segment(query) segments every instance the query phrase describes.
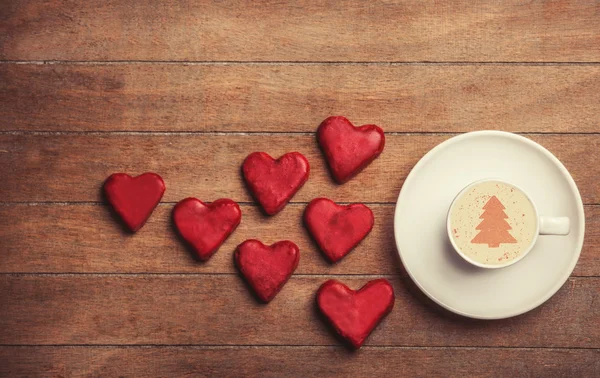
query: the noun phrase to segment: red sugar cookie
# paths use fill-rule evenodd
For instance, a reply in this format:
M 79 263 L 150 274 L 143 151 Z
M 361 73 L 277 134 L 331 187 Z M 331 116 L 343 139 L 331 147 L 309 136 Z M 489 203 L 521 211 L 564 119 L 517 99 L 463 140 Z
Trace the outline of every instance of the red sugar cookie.
M 318 198 L 311 201 L 306 208 L 304 214 L 304 222 L 308 230 L 324 254 L 330 262 L 335 263 L 341 259 L 347 254 L 363 239 L 368 235 L 374 224 L 374 216 L 371 210 L 366 206 L 362 204 L 338 205 L 326 198 Z
M 344 117 L 340 116 L 333 116 L 324 120 L 319 127 L 317 132 L 318 142 L 324 154 L 333 177 L 337 183 L 342 184 L 346 182 L 356 175 L 370 163 L 383 151 L 385 143 L 385 137 L 382 129 L 375 125 L 366 125 L 358 127 L 354 127 L 351 122 Z
M 286 283 L 295 270 L 299 262 L 300 254 L 298 246 L 290 241 L 284 240 L 268 246 L 257 240 L 251 239 L 244 242 L 237 247 L 235 254 L 235 261 L 238 268 L 245 279 L 254 291 L 260 300 L 267 302 L 271 301 Z
M 245 181 L 251 193 L 261 206 L 266 214 L 273 215 L 279 212 L 302 186 L 307 181 L 309 174 L 309 163 L 303 155 L 297 152 L 288 153 L 275 160 L 265 152 L 254 152 L 247 157 L 243 163 L 242 170 Z
M 321 312 L 339 335 L 357 349 L 361 347 L 365 340 L 382 319 L 393 309 L 395 297 L 393 288 L 386 279 L 377 279 L 369 282 L 357 291 L 352 290 L 342 283 L 336 280 L 328 280 L 320 287 L 317 293 L 317 304 Z
M 106 199 L 122 220 L 131 232 L 136 232 L 143 226 L 152 213 L 154 209 L 160 201 L 166 189 L 164 182 L 160 176 L 154 173 L 145 173 L 136 177 L 132 177 L 124 173 L 114 173 L 105 182 L 103 188 Z
M 203 261 L 208 260 L 237 227 L 241 220 L 241 211 L 237 203 L 229 199 L 220 199 L 209 204 L 206 204 L 195 198 L 186 198 L 176 204 L 173 210 L 173 220 L 176 228 L 182 237 L 193 249 L 197 257 Z

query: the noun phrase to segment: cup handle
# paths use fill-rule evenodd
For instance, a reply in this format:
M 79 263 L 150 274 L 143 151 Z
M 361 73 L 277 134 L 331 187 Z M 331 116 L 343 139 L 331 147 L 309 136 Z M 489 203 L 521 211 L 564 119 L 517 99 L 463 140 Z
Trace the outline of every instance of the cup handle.
M 570 231 L 570 219 L 567 217 L 552 217 L 540 216 L 539 235 L 568 235 Z

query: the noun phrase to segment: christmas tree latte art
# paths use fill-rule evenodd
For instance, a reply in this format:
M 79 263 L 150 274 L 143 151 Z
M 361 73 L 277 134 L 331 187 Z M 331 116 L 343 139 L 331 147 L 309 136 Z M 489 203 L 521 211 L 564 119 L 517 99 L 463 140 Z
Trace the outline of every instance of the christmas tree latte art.
M 450 232 L 453 243 L 465 255 L 477 262 L 488 265 L 502 265 L 518 257 L 524 252 L 528 250 L 535 237 L 537 226 L 536 212 L 533 205 L 527 196 L 520 190 L 506 183 L 495 181 L 484 181 L 469 188 L 457 198 L 450 212 Z
M 488 247 L 493 248 L 499 247 L 500 243 L 517 243 L 517 240 L 509 234 L 510 226 L 504 219 L 508 218 L 504 211 L 505 208 L 495 195 L 493 195 L 483 208 L 486 211 L 479 217 L 484 220 L 475 228 L 481 232 L 475 236 L 470 243 L 488 244 Z

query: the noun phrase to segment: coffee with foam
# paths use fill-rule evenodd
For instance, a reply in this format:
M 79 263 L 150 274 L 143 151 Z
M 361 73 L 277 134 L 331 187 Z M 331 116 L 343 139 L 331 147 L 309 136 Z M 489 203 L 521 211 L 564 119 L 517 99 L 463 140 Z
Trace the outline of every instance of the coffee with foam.
M 518 258 L 529 250 L 536 238 L 538 230 L 538 220 L 535 208 L 528 196 L 519 189 L 505 182 L 490 180 L 473 184 L 461 192 L 454 202 L 449 213 L 448 224 L 450 237 L 455 247 L 467 258 L 484 265 L 504 265 Z

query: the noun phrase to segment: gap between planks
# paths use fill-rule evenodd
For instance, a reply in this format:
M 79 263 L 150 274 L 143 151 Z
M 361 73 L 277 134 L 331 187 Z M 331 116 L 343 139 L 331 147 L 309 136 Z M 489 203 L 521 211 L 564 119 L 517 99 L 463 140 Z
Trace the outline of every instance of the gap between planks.
M 0 277 L 38 277 L 42 276 L 55 277 L 85 277 L 89 276 L 94 277 L 130 277 L 134 276 L 169 277 L 187 278 L 196 276 L 209 277 L 238 276 L 239 274 L 234 272 L 212 273 L 131 273 L 99 273 L 77 272 L 62 272 L 58 273 L 50 272 L 45 273 L 17 272 L 0 272 Z M 309 273 L 301 274 L 294 273 L 291 277 L 319 278 L 338 277 L 371 279 L 372 278 L 388 278 L 392 279 L 402 276 L 398 274 L 307 274 Z M 597 278 L 594 276 L 584 276 L 576 278 Z
M 170 277 L 184 278 L 207 277 L 224 277 L 239 276 L 238 272 L 206 273 L 197 272 L 173 273 L 154 273 L 150 272 L 136 273 L 113 273 L 107 272 L 101 273 L 79 272 L 38 272 L 34 273 L 28 272 L 0 272 L 0 277 L 92 277 L 96 278 L 101 277 L 115 277 L 119 278 L 136 277 Z M 401 277 L 405 277 L 401 274 L 339 274 L 335 273 L 327 274 L 299 273 L 295 273 L 289 278 L 330 278 L 367 279 L 373 279 L 382 278 L 395 279 Z M 600 278 L 598 275 L 590 275 L 582 276 L 571 274 L 568 278 L 587 279 L 595 279 Z
M 175 60 L 171 61 L 165 60 L 93 60 L 89 61 L 75 60 L 0 60 L 0 64 L 44 65 L 48 64 L 63 65 L 127 65 L 131 64 L 162 65 L 199 65 L 206 66 L 229 65 L 281 66 L 293 66 L 328 65 L 333 66 L 337 65 L 352 66 L 593 66 L 600 65 L 600 62 L 574 62 L 552 61 L 545 62 L 505 61 L 470 61 L 466 62 L 462 61 L 367 61 L 363 62 L 357 61 L 246 61 L 191 61 Z
M 346 347 L 339 344 L 323 345 L 312 345 L 308 344 L 302 345 L 274 344 L 255 344 L 233 345 L 203 344 L 0 344 L 0 348 L 56 348 L 71 349 L 78 348 L 101 349 L 105 348 L 126 349 L 190 349 L 209 350 L 214 349 L 218 350 L 235 349 L 294 349 L 298 350 L 303 349 L 346 349 Z M 549 347 L 543 346 L 523 347 L 501 346 L 413 346 L 407 345 L 397 346 L 375 345 L 363 345 L 360 350 L 376 349 L 374 350 L 479 350 L 483 349 L 496 350 L 521 350 L 525 351 L 530 350 L 565 351 L 572 350 L 585 350 L 600 351 L 600 348 L 584 347 Z
M 87 205 L 92 205 L 96 206 L 105 205 L 105 202 L 93 201 L 29 201 L 0 201 L 0 206 L 13 206 L 17 205 L 28 206 L 41 206 L 52 205 L 56 206 Z M 366 202 L 362 201 L 361 203 L 380 206 L 395 206 L 396 202 Z M 256 207 L 258 206 L 255 202 L 237 201 L 237 205 L 252 206 Z M 162 201 L 157 205 L 174 205 L 178 203 L 178 201 Z M 304 201 L 300 201 L 294 202 L 290 201 L 288 205 L 306 205 L 310 202 Z M 346 202 L 336 201 L 337 204 L 344 205 L 352 204 L 357 202 Z M 212 203 L 209 201 L 203 201 L 206 203 Z
M 50 205 L 55 206 L 103 206 L 107 205 L 106 203 L 97 201 L 0 201 L 0 206 L 46 206 Z M 336 201 L 337 204 L 342 205 L 347 205 L 359 202 L 364 204 L 378 206 L 395 206 L 397 202 L 388 202 L 358 201 L 354 202 L 350 201 Z M 305 201 L 291 201 L 287 204 L 293 206 L 303 206 L 308 205 L 309 202 Z M 257 202 L 237 201 L 238 205 L 258 207 Z M 156 206 L 168 206 L 177 204 L 179 201 L 162 201 Z M 600 206 L 600 203 L 585 203 L 584 207 Z M 206 203 L 210 204 L 210 201 L 203 201 Z
M 213 136 L 310 136 L 316 134 L 316 128 L 315 131 L 271 131 L 267 132 L 257 131 L 148 131 L 127 131 L 123 130 L 103 131 L 37 131 L 15 130 L 8 130 L 0 131 L 0 135 L 31 136 L 84 136 L 88 135 L 95 136 L 118 135 L 127 136 L 200 136 L 202 135 Z M 455 136 L 468 132 L 413 131 L 408 132 L 383 132 L 387 136 L 401 136 L 422 135 L 445 136 Z M 537 131 L 533 132 L 512 132 L 513 134 L 524 135 L 550 135 L 561 136 L 599 135 L 600 131 L 596 132 L 550 132 Z

